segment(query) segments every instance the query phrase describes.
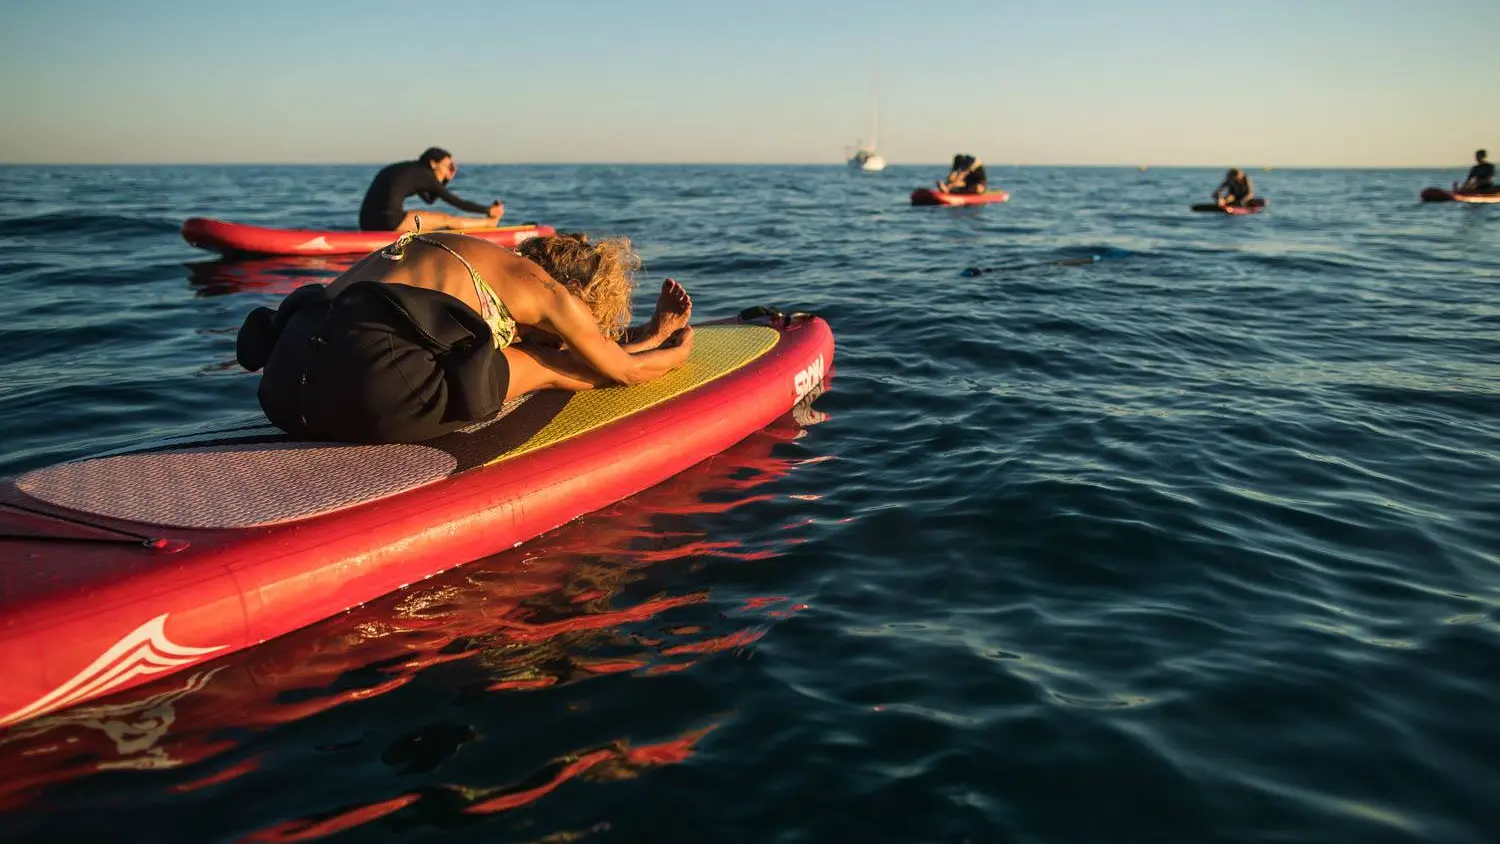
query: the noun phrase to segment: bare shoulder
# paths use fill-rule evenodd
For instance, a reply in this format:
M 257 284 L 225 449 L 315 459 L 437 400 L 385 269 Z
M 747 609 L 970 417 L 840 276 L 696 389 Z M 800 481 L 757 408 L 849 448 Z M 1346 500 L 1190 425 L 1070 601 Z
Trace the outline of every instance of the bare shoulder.
M 554 310 L 559 300 L 568 297 L 567 290 L 534 262 L 512 251 L 486 244 L 493 247 L 494 252 L 486 252 L 481 272 L 517 319 L 523 323 L 536 324 L 544 314 Z

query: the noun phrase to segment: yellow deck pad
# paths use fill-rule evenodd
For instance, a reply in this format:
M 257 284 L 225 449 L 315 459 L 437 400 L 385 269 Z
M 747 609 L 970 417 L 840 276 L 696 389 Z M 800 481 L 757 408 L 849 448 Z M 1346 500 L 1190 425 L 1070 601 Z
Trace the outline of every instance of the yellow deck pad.
M 709 326 L 695 327 L 693 352 L 685 364 L 662 377 L 647 383 L 628 387 L 618 386 L 577 393 L 554 418 L 522 444 L 490 460 L 489 464 L 505 461 L 580 435 L 604 425 L 648 409 L 726 375 L 761 357 L 778 343 L 780 332 L 764 326 L 748 325 Z

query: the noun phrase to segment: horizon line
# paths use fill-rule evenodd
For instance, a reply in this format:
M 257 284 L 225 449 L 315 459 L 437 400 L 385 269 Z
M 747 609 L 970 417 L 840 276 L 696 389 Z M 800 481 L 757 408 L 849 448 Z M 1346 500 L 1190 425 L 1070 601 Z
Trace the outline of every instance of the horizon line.
M 1198 169 L 1215 169 L 1230 166 L 1251 170 L 1441 170 L 1466 168 L 1469 164 L 1373 165 L 1324 164 L 1198 164 L 1030 163 L 987 162 L 985 166 L 1000 168 Z M 311 167 L 316 166 L 384 166 L 395 162 L 385 161 L 190 161 L 186 162 L 150 161 L 0 161 L 0 167 L 94 167 L 117 166 L 135 167 L 166 166 L 170 167 L 263 166 Z M 800 167 L 848 167 L 847 162 L 678 161 L 668 162 L 638 161 L 478 161 L 463 159 L 464 166 L 663 166 Z M 898 167 L 948 167 L 949 161 L 910 161 L 887 165 Z

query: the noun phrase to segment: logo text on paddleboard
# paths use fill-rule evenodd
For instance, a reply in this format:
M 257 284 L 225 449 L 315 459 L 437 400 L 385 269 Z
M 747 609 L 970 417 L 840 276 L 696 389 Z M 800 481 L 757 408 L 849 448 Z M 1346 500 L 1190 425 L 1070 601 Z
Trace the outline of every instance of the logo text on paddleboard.
M 793 381 L 794 390 L 798 399 L 802 398 L 821 382 L 824 374 L 825 365 L 823 356 L 820 354 L 804 369 L 795 374 Z

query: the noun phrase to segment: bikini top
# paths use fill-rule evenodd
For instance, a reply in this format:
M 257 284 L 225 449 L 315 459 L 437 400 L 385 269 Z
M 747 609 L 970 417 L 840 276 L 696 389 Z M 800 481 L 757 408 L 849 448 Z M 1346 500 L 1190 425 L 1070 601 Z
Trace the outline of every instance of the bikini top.
M 399 261 L 404 259 L 406 246 L 413 241 L 436 246 L 446 251 L 462 263 L 470 275 L 480 307 L 480 315 L 491 330 L 494 346 L 497 350 L 505 348 L 514 342 L 517 330 L 515 320 L 504 303 L 468 260 L 443 242 L 420 234 L 420 218 L 417 218 L 417 230 L 403 234 L 393 243 L 381 250 L 381 255 L 390 260 Z

